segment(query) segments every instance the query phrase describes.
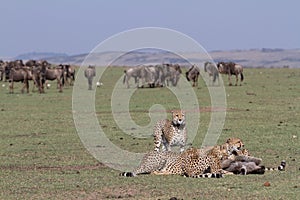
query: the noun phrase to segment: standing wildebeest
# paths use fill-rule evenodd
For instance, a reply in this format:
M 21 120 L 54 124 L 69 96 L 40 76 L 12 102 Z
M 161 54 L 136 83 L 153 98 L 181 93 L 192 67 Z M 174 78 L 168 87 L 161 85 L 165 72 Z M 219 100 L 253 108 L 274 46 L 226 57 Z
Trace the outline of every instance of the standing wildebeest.
M 140 86 L 138 85 L 139 79 L 142 75 L 144 66 L 140 65 L 141 66 L 132 67 L 125 69 L 124 72 L 123 84 L 124 84 L 126 83 L 126 87 L 129 88 L 129 81 L 131 78 L 132 77 L 134 78 L 135 82 L 137 85 L 138 88 Z
M 26 88 L 28 94 L 29 92 L 29 86 L 28 75 L 29 77 L 28 69 L 23 67 L 13 67 L 6 71 L 7 74 L 8 72 L 9 82 L 10 93 L 13 93 L 14 86 L 14 82 L 22 82 L 23 84 L 23 88 L 22 86 L 21 92 L 24 93 L 24 89 Z
M 37 87 L 40 93 L 44 93 L 45 91 L 44 92 L 44 87 L 46 80 L 45 73 L 45 69 L 41 68 L 43 67 L 38 65 L 37 66 L 33 66 L 31 69 L 31 74 L 34 85 L 33 84 L 32 92 L 34 92 L 34 88 Z
M 5 76 L 5 68 L 8 63 L 9 62 L 5 62 L 1 60 L 0 61 L 0 81 L 3 81 L 5 77 L 4 74 Z
M 204 65 L 204 71 L 208 73 L 211 78 L 212 76 L 212 82 L 215 83 L 218 78 L 218 82 L 219 80 L 219 72 L 215 64 L 210 62 L 205 62 Z
M 51 65 L 45 60 L 36 61 L 38 60 L 28 60 L 25 64 L 25 66 L 28 70 L 28 80 L 32 80 L 33 82 L 33 86 L 32 91 L 33 93 L 36 86 L 38 88 L 40 93 L 44 93 L 44 85 L 46 80 L 43 78 L 45 78 L 42 73 L 42 66 L 43 66 L 47 67 Z
M 88 80 L 88 89 L 91 90 L 92 90 L 92 85 L 93 79 L 96 75 L 96 73 L 95 66 L 91 66 L 90 64 L 86 70 L 85 68 L 84 74 L 85 76 Z
M 51 69 L 47 67 L 50 65 L 47 61 L 45 62 L 43 62 L 41 68 L 41 79 L 44 80 L 50 80 L 52 81 L 56 79 L 57 81 L 57 87 L 59 90 L 59 92 L 62 92 L 62 88 L 64 84 L 64 71 L 63 69 L 59 67 L 51 68 Z
M 126 82 L 126 87 L 129 88 L 129 81 L 133 76 L 137 88 L 141 87 L 143 88 L 146 82 L 147 83 L 148 83 L 150 87 L 154 87 L 155 81 L 155 76 L 156 78 L 155 72 L 156 74 L 154 66 L 152 66 L 138 65 L 140 66 L 130 67 L 124 70 L 124 74 L 123 83 L 124 85 Z M 140 79 L 142 83 L 141 86 L 139 85 Z
M 59 67 L 61 67 L 64 71 L 64 77 L 65 83 L 71 86 L 72 86 L 74 81 L 75 81 L 75 68 L 72 66 L 68 64 L 62 65 L 64 64 L 60 64 Z
M 218 70 L 221 74 L 228 74 L 229 86 L 231 86 L 232 85 L 231 80 L 231 75 L 235 75 L 236 77 L 236 83 L 235 85 L 237 86 L 238 81 L 238 77 L 239 73 L 241 77 L 240 80 L 240 85 L 241 85 L 244 78 L 243 73 L 243 67 L 241 65 L 233 63 L 234 62 L 226 62 L 228 63 L 222 62 L 220 62 L 217 64 Z
M 167 86 L 169 86 L 169 82 L 171 82 L 173 87 L 177 86 L 179 80 L 182 72 L 181 68 L 179 64 L 163 64 L 164 77 L 163 84 L 165 79 L 166 83 L 167 81 Z
M 198 78 L 200 74 L 199 70 L 196 65 L 192 65 L 192 66 L 186 73 L 186 77 L 188 81 L 193 81 L 192 87 L 193 85 L 193 87 L 198 86 Z

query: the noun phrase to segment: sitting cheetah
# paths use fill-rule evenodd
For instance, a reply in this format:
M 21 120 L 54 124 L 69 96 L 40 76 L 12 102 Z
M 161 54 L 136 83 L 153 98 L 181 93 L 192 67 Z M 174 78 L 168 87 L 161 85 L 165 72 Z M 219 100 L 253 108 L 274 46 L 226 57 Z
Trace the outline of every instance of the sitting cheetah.
M 214 146 L 212 149 L 208 150 L 194 148 L 190 148 L 181 153 L 177 152 L 166 151 L 160 152 L 155 150 L 148 153 L 144 156 L 140 165 L 132 172 L 124 172 L 119 175 L 123 176 L 132 177 L 141 174 L 148 174 L 150 173 L 158 175 L 168 175 L 173 174 L 184 175 L 190 177 L 215 177 L 217 178 L 222 177 L 221 159 L 228 157 L 228 152 L 231 152 L 231 148 L 235 149 L 240 146 L 240 139 L 231 140 L 231 142 L 218 146 Z
M 157 122 L 154 128 L 154 132 L 153 133 L 154 139 L 155 151 L 159 151 L 160 149 L 161 144 L 163 144 L 162 147 L 162 151 L 171 151 L 171 146 L 178 145 L 180 146 L 180 152 L 184 152 L 184 147 L 186 143 L 187 137 L 187 131 L 185 125 L 185 113 L 181 110 L 174 110 L 176 111 L 172 111 L 172 120 L 165 119 Z

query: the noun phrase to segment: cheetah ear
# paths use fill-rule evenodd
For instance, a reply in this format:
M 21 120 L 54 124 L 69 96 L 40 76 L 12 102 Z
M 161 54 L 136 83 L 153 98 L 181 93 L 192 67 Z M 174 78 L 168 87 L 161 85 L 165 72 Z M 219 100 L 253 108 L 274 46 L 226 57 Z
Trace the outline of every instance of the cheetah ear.
M 227 143 L 231 141 L 231 138 L 228 138 L 226 142 Z

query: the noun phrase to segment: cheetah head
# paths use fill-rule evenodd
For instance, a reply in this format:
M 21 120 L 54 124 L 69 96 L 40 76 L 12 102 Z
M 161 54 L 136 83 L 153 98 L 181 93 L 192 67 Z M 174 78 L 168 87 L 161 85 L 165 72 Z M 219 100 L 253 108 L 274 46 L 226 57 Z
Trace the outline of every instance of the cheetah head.
M 185 115 L 184 111 L 180 110 L 175 110 L 173 111 L 172 112 L 172 121 L 174 125 L 180 125 L 185 124 Z
M 237 151 L 242 149 L 244 146 L 244 145 L 241 139 L 237 138 L 228 138 L 225 144 L 227 144 L 229 148 L 230 149 L 237 150 Z

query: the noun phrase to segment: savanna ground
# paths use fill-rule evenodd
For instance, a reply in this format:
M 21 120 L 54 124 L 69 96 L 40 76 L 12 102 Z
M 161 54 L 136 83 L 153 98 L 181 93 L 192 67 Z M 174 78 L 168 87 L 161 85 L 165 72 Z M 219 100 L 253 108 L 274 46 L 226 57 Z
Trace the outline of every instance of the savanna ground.
M 118 171 L 105 166 L 91 156 L 82 144 L 78 136 L 74 125 L 72 113 L 72 87 L 66 87 L 63 93 L 58 93 L 54 86 L 54 81 L 46 94 L 31 93 L 27 94 L 20 94 L 20 87 L 18 83 L 14 94 L 8 94 L 6 87 L 0 87 L 0 147 L 0 199 L 151 199 L 169 199 L 173 197 L 180 199 L 297 199 L 300 195 L 300 123 L 300 69 L 245 69 L 245 81 L 243 86 L 227 86 L 227 77 L 222 76 L 226 85 L 227 107 L 226 120 L 218 143 L 223 143 L 227 137 L 241 137 L 252 155 L 262 158 L 264 166 L 277 166 L 281 160 L 287 160 L 286 172 L 267 172 L 263 175 L 233 176 L 227 176 L 221 179 L 194 179 L 177 176 L 165 176 L 143 175 L 133 178 L 120 177 Z M 105 133 L 110 140 L 121 148 L 134 152 L 145 152 L 153 148 L 153 138 L 135 138 L 123 133 L 114 122 L 111 112 L 110 101 L 113 83 L 124 74 L 122 68 L 108 68 L 101 80 L 104 85 L 96 90 L 96 106 L 97 116 Z M 156 88 L 154 89 L 140 89 L 135 92 L 130 101 L 130 111 L 133 119 L 139 124 L 144 125 L 149 123 L 148 111 L 153 103 L 162 105 L 168 110 L 178 107 L 178 103 L 171 92 L 166 88 Z M 194 89 L 199 100 L 201 116 L 200 127 L 193 142 L 193 146 L 200 146 L 206 133 L 211 113 L 207 111 L 210 106 L 210 98 L 207 89 L 201 81 L 199 87 Z M 266 181 L 271 182 L 269 187 L 263 186 Z

